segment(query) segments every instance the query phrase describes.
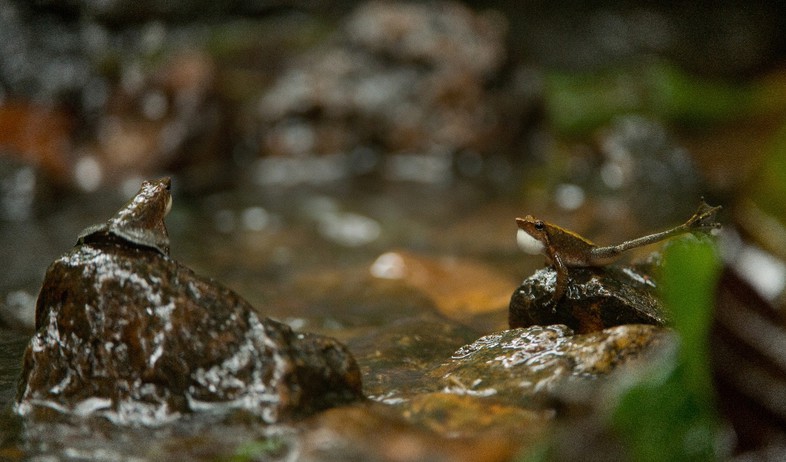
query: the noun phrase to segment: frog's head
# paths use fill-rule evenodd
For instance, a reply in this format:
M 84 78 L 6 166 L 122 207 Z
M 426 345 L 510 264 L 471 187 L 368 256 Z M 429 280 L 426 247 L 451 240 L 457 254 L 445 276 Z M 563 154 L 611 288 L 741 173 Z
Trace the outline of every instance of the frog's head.
M 517 243 L 520 248 L 527 253 L 534 255 L 543 253 L 548 239 L 546 232 L 546 224 L 541 220 L 535 219 L 530 214 L 523 218 L 516 218 L 516 222 L 518 226 L 517 237 Z
M 145 229 L 152 229 L 164 224 L 163 220 L 170 210 L 172 205 L 171 186 L 171 180 L 168 176 L 157 180 L 144 181 L 139 191 L 125 206 L 120 209 L 110 221 L 114 226 L 123 227 L 130 226 Z
M 102 240 L 101 235 L 109 235 L 117 237 L 130 244 L 154 249 L 165 255 L 169 254 L 169 238 L 164 219 L 172 207 L 171 182 L 169 176 L 156 180 L 144 181 L 138 193 L 111 218 L 104 224 L 91 227 L 82 232 L 79 243 L 94 240 Z

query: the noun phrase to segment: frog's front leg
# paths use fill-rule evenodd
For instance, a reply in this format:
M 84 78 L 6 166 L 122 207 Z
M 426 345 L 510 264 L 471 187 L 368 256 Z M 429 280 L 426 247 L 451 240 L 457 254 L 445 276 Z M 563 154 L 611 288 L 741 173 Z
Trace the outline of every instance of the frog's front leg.
M 549 304 L 553 313 L 556 313 L 556 308 L 558 303 L 565 294 L 569 281 L 569 272 L 567 267 L 558 252 L 554 252 L 550 257 L 555 270 L 557 278 L 556 279 L 555 289 Z

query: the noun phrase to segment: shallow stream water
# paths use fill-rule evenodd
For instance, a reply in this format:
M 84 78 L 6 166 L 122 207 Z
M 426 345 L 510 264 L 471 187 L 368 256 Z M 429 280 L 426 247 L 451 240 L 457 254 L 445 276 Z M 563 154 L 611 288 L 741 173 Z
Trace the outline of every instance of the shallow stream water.
M 175 176 L 174 205 L 168 220 L 172 257 L 240 293 L 262 314 L 288 323 L 297 330 L 324 333 L 347 343 L 362 367 L 367 397 L 393 405 L 424 387 L 424 371 L 448 359 L 455 350 L 483 334 L 505 328 L 507 301 L 520 278 L 542 262 L 523 258 L 516 252 L 514 240 L 516 207 L 513 195 L 465 181 L 437 184 L 390 182 L 383 185 L 307 185 L 287 189 L 231 191 L 200 198 L 179 198 Z M 4 329 L 0 349 L 0 397 L 3 408 L 2 446 L 0 456 L 16 459 L 30 457 L 39 460 L 183 460 L 217 460 L 250 451 L 272 460 L 297 458 L 297 426 L 264 426 L 250 416 L 193 415 L 156 428 L 119 428 L 97 419 L 69 418 L 53 414 L 50 421 L 23 421 L 11 412 L 20 366 L 20 358 L 30 334 L 32 306 L 16 306 L 24 313 L 15 328 Z M 15 236 L 33 252 L 17 272 L 6 274 L 6 294 L 16 293 L 21 305 L 33 303 L 39 287 L 34 274 L 42 275 L 49 261 L 74 244 L 79 228 L 104 220 L 112 206 L 122 205 L 111 198 L 90 203 L 65 202 L 57 214 L 28 225 L 36 231 L 27 235 L 15 227 L 3 228 L 8 243 Z M 51 236 L 46 245 L 35 246 L 35 236 Z M 5 246 L 8 257 L 20 246 Z

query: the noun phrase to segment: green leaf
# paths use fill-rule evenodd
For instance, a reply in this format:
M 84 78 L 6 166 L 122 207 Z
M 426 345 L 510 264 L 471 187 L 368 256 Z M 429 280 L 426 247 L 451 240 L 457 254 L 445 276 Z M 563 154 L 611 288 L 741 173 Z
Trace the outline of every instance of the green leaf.
M 255 440 L 249 441 L 239 446 L 230 457 L 218 459 L 222 462 L 250 462 L 262 459 L 266 460 L 281 454 L 287 450 L 287 443 L 282 437 L 273 436 L 260 440 Z
M 665 251 L 660 283 L 664 305 L 671 310 L 680 342 L 677 354 L 654 365 L 644 380 L 632 386 L 621 398 L 613 415 L 613 424 L 626 443 L 634 461 L 678 461 L 713 460 L 717 458 L 718 426 L 713 397 L 712 379 L 709 367 L 709 330 L 712 317 L 714 294 L 721 267 L 715 243 L 709 238 L 687 237 L 672 241 Z
M 702 127 L 720 123 L 727 123 L 755 115 L 777 114 L 786 110 L 786 92 L 777 90 L 781 82 L 756 81 L 749 83 L 734 83 L 718 79 L 709 79 L 694 75 L 664 61 L 656 60 L 643 63 L 633 63 L 592 73 L 569 73 L 554 71 L 546 73 L 544 95 L 546 111 L 553 126 L 560 133 L 572 136 L 585 135 L 595 129 L 606 124 L 615 117 L 632 113 L 646 114 L 664 121 L 689 126 Z

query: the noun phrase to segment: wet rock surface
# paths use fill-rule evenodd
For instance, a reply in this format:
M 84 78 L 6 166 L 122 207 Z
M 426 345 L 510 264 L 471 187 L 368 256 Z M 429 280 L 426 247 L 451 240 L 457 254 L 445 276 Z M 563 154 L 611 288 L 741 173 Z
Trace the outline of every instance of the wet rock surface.
M 638 324 L 629 324 L 581 335 L 575 335 L 571 329 L 563 325 L 537 326 L 513 329 L 487 335 L 457 350 L 448 362 L 430 372 L 447 393 L 489 398 L 493 400 L 528 407 L 545 405 L 558 388 L 572 382 L 598 379 L 609 374 L 619 367 L 638 358 L 644 357 L 672 339 L 668 330 L 660 327 Z
M 656 284 L 644 271 L 631 267 L 609 266 L 600 268 L 570 268 L 570 281 L 565 295 L 554 307 L 552 300 L 558 274 L 552 267 L 543 268 L 522 282 L 512 295 L 509 307 L 509 324 L 511 328 L 556 324 L 565 324 L 578 333 L 587 333 L 618 325 L 639 323 L 660 326 L 669 324 L 669 317 L 656 296 Z
M 188 411 L 244 409 L 270 422 L 301 416 L 362 397 L 359 368 L 345 347 L 331 338 L 293 332 L 289 326 L 262 317 L 236 293 L 207 278 L 203 278 L 168 256 L 168 240 L 163 222 L 170 200 L 168 179 L 145 183 L 140 193 L 107 224 L 87 229 L 77 246 L 50 265 L 36 305 L 36 333 L 26 349 L 16 411 L 24 415 L 42 407 L 79 415 L 101 415 L 119 423 L 160 424 Z M 130 228 L 137 241 L 126 240 Z

